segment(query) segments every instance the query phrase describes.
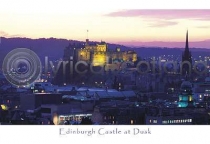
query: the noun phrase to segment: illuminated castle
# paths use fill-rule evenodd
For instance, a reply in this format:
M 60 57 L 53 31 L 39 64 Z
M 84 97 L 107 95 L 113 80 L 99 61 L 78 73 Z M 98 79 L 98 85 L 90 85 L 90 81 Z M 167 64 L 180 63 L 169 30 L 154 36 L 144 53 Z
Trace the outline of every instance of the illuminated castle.
M 137 56 L 136 52 L 132 51 L 121 51 L 120 48 L 116 48 L 116 49 L 117 50 L 113 51 L 108 50 L 108 46 L 105 42 L 101 41 L 101 43 L 92 45 L 89 44 L 89 39 L 86 39 L 85 47 L 78 50 L 78 60 L 87 61 L 85 62 L 91 63 L 95 66 L 99 65 L 109 64 L 115 61 L 121 62 L 130 61 L 134 62 L 137 60 Z
M 60 85 L 72 83 L 80 83 L 81 80 L 82 82 L 86 81 L 86 79 L 90 78 L 90 65 L 92 64 L 93 67 L 102 66 L 102 64 L 105 68 L 105 64 L 107 66 L 107 70 L 112 69 L 111 64 L 116 62 L 123 62 L 130 61 L 134 62 L 137 61 L 137 54 L 133 51 L 121 51 L 120 48 L 116 48 L 116 50 L 108 50 L 108 46 L 105 42 L 101 42 L 97 44 L 91 44 L 89 43 L 89 39 L 86 39 L 86 43 L 85 44 L 77 43 L 70 43 L 64 50 L 63 60 L 59 67 L 57 72 L 53 79 L 53 84 Z M 82 72 L 86 70 L 87 70 L 85 79 L 83 77 L 82 79 L 82 74 L 77 71 L 76 72 L 75 65 L 77 68 L 77 70 L 82 71 Z M 83 64 L 77 65 L 77 62 L 82 62 L 80 61 L 84 61 L 88 64 L 85 67 Z

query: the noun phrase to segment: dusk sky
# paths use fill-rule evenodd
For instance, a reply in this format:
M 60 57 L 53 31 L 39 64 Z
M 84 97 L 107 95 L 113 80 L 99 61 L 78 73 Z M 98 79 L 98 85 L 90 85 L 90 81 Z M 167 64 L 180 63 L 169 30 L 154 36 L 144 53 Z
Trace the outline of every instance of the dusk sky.
M 184 42 L 187 28 L 189 32 L 189 42 L 204 41 L 206 42 L 191 43 L 191 46 L 202 47 L 210 47 L 210 10 L 181 10 L 175 9 L 149 10 L 125 8 L 125 5 L 136 1 L 134 0 L 125 1 L 118 7 L 119 1 L 103 0 L 98 1 L 92 0 L 84 1 L 86 0 L 73 0 L 69 1 L 63 0 L 51 0 L 53 1 L 41 0 L 32 1 L 28 0 L 21 0 L 17 1 L 11 0 L 6 0 L 4 1 L 0 1 L 0 36 L 5 37 L 14 37 L 45 38 L 53 37 L 58 38 L 63 38 L 84 41 L 87 37 L 87 30 L 89 30 L 88 36 L 90 40 L 95 41 L 103 40 L 110 43 L 130 44 L 137 45 L 147 45 L 168 46 L 174 47 L 175 46 L 182 46 L 182 44 L 173 42 Z

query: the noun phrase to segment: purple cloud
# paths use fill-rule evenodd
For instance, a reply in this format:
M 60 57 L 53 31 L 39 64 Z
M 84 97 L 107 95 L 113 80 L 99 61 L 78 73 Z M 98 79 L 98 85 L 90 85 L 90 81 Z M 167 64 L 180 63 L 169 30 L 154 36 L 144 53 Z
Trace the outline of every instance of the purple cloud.
M 130 10 L 123 10 L 109 13 L 104 16 L 115 17 L 136 17 L 149 18 L 162 19 L 166 20 L 183 19 L 191 19 L 202 20 L 206 20 L 204 21 L 210 20 L 210 10 L 198 9 L 185 9 L 181 10 L 175 9 L 176 10 L 170 9 L 160 10 L 156 9 L 158 10 L 153 9 L 149 10 L 150 9 L 145 10 L 139 9 L 134 9 Z
M 178 23 L 179 22 L 169 21 L 154 21 L 153 23 L 149 24 L 149 27 L 164 27 L 168 26 L 177 25 Z

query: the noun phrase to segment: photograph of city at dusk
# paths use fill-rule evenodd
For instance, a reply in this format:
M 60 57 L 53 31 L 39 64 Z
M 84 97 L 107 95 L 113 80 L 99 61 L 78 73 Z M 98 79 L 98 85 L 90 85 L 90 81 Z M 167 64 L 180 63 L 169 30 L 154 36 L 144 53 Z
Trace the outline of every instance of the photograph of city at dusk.
M 0 121 L 0 125 L 210 125 L 210 119 L 210 10 L 202 9 L 120 9 L 116 7 L 112 7 L 103 0 L 87 6 L 82 0 L 62 1 L 24 1 L 24 5 L 19 1 L 0 2 Z

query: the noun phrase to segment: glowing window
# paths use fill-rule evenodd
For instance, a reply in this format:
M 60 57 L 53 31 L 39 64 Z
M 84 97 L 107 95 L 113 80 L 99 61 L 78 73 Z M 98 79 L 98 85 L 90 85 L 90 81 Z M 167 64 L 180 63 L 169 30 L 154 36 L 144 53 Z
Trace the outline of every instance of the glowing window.
M 61 122 L 63 119 L 64 121 L 64 117 L 60 117 Z
M 0 105 L 3 111 L 4 110 L 8 110 L 8 107 L 6 105 L 2 104 L 3 105 Z
M 189 96 L 189 101 L 192 101 L 192 96 Z
M 131 124 L 133 124 L 133 120 L 131 120 Z
M 165 121 L 162 121 L 163 124 L 167 124 L 167 121 L 163 120 Z

